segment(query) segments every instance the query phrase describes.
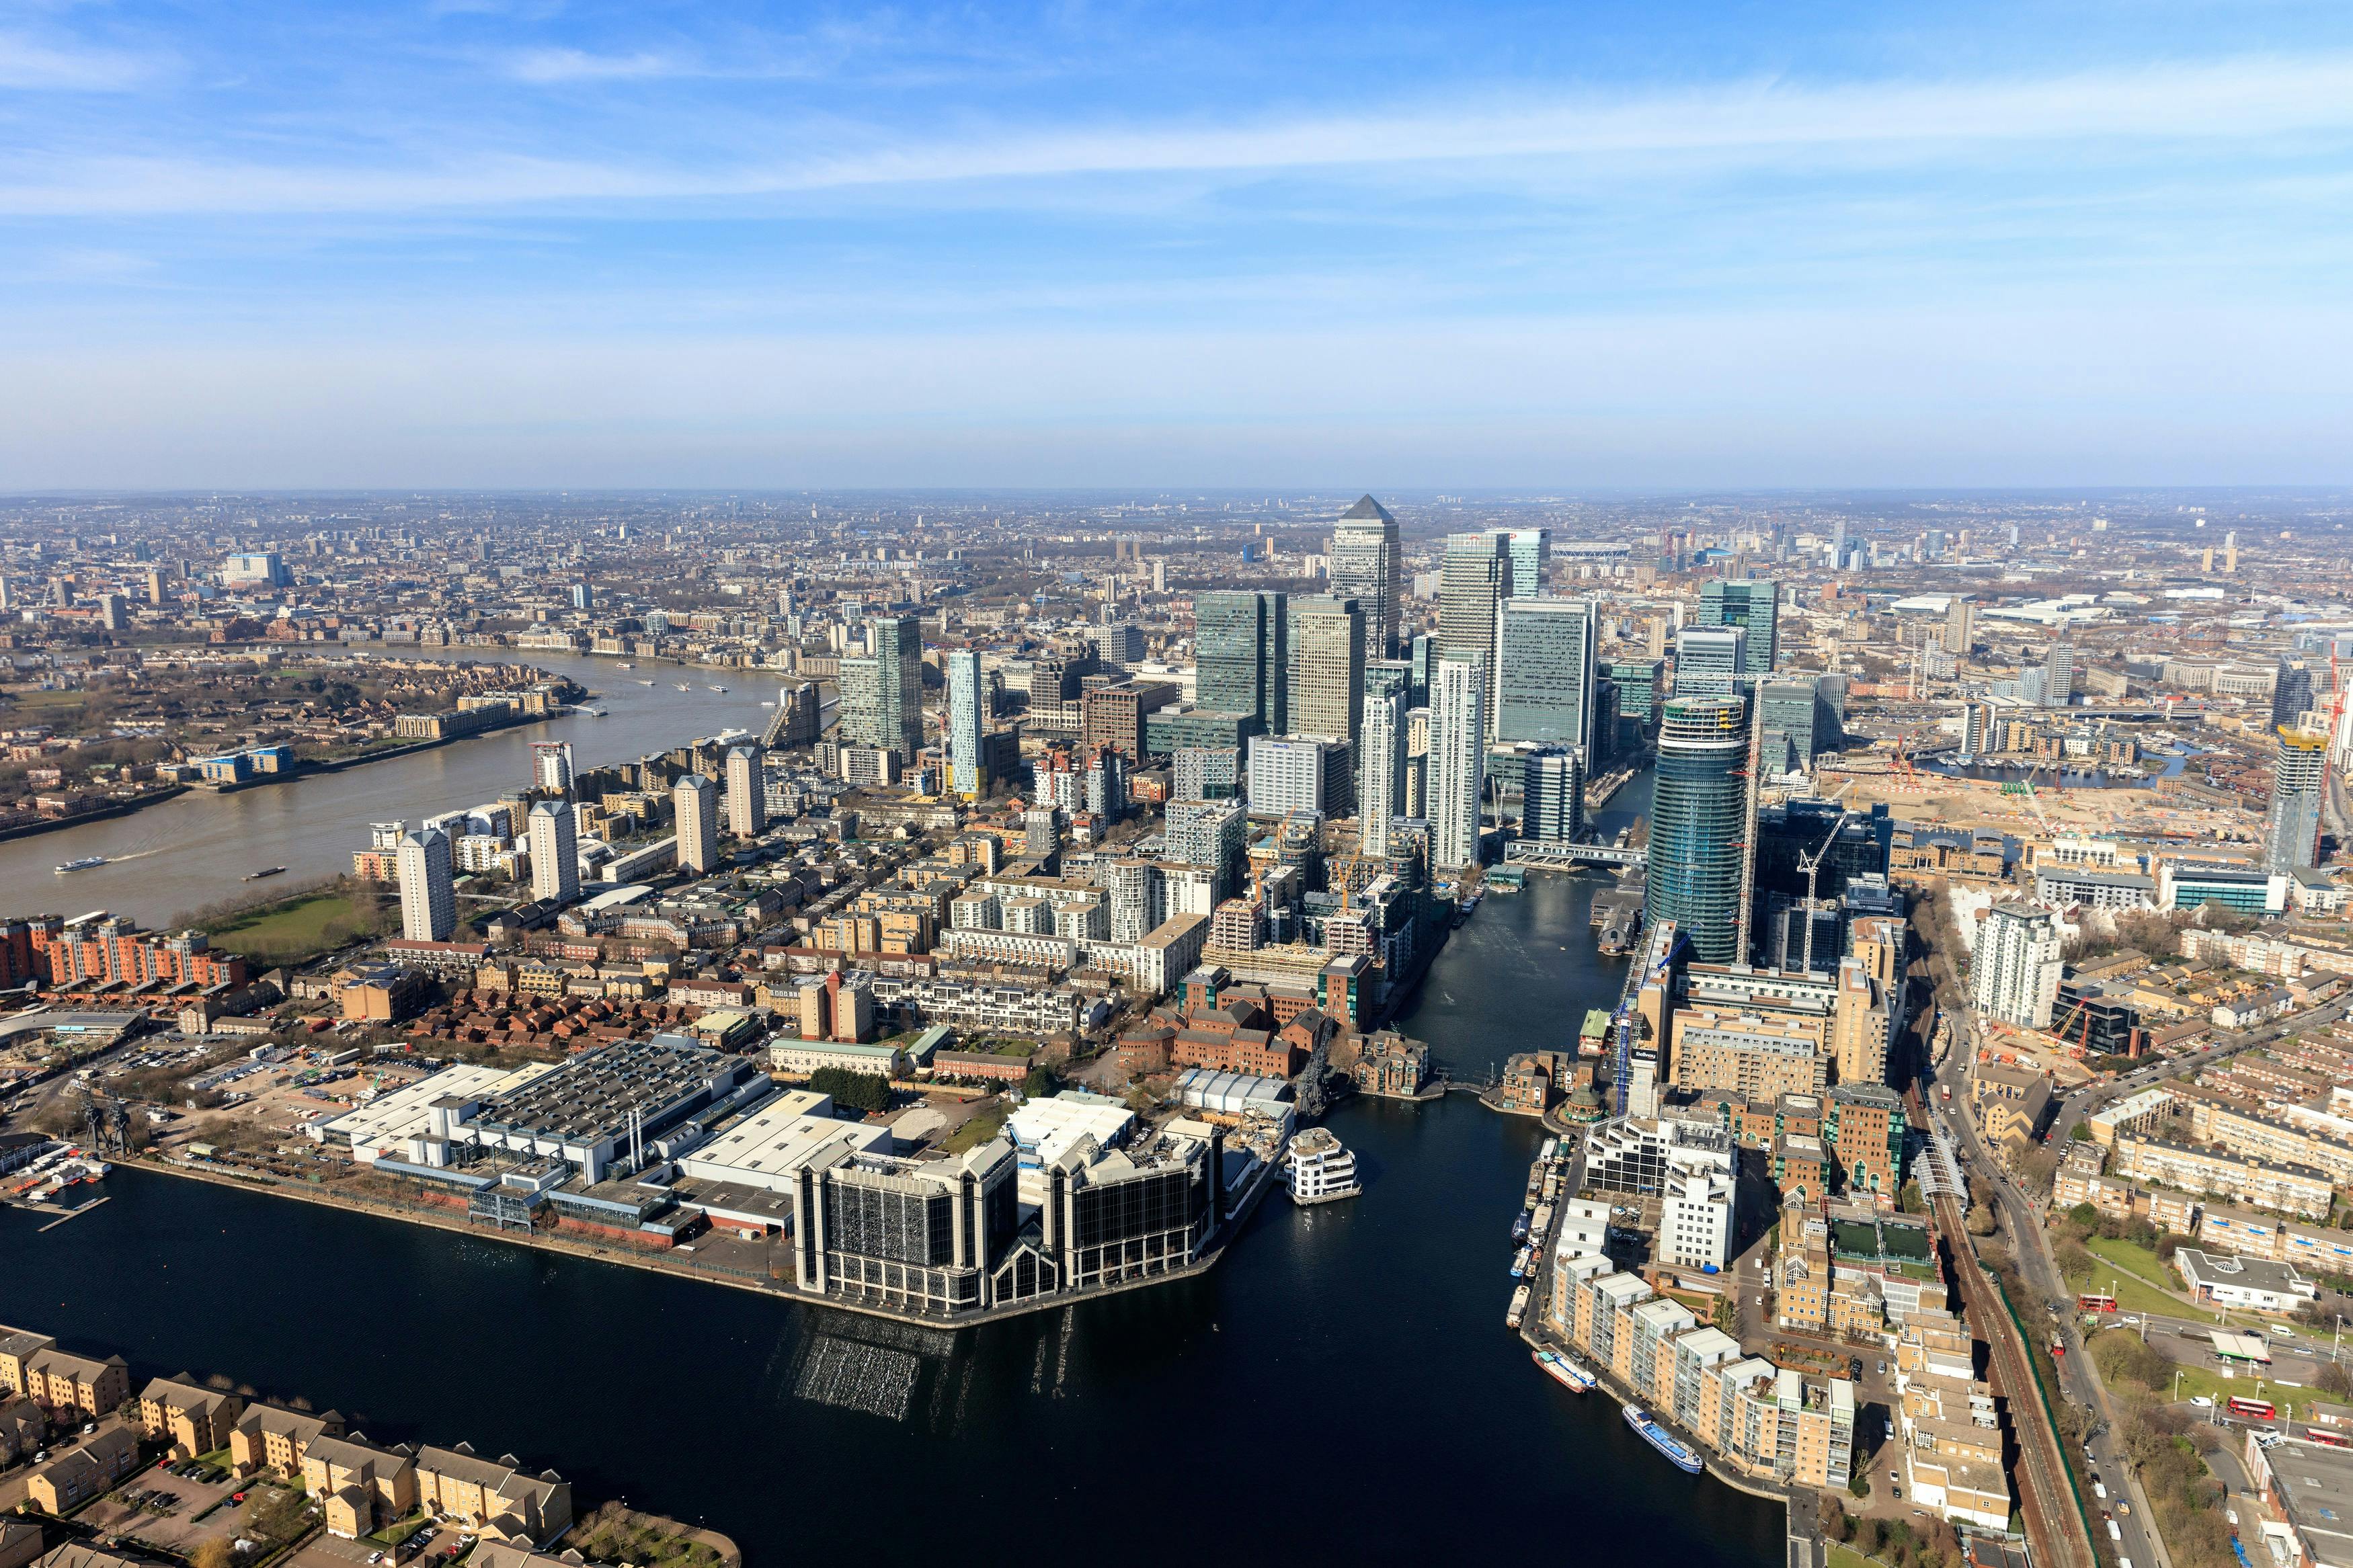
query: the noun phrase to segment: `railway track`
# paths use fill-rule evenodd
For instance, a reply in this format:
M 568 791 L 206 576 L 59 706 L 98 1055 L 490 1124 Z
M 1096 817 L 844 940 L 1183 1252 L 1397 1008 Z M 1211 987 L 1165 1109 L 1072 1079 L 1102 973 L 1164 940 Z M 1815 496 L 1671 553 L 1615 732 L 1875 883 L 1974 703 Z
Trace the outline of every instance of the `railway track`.
M 1937 1226 L 1952 1246 L 1965 1310 L 1975 1335 L 1988 1343 L 1992 1386 L 2007 1404 L 2020 1458 L 2016 1470 L 2021 1507 L 2036 1562 L 2047 1568 L 2097 1568 L 2096 1559 L 2068 1475 L 2059 1437 L 2044 1410 L 2028 1350 L 1997 1289 L 1979 1266 L 1965 1228 L 1962 1198 L 1948 1191 L 1936 1193 L 1930 1201 Z M 1915 1087 L 1907 1092 L 1911 1113 L 1924 1128 L 1933 1125 Z

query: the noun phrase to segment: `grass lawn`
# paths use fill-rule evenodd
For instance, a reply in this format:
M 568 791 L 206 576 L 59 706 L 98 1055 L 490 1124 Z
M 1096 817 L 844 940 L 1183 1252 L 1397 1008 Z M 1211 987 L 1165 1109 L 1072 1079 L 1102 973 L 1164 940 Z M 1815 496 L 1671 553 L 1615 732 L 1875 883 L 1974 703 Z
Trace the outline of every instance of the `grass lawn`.
M 2094 1273 L 2092 1289 L 2104 1290 L 2114 1277 L 2120 1310 L 2130 1312 L 2153 1311 L 2166 1315 L 2213 1321 L 2215 1310 L 2198 1305 L 2178 1290 L 2178 1279 L 2152 1250 L 2124 1240 L 2094 1237 L 2084 1244 L 2104 1266 Z M 2223 1314 L 2224 1322 L 2248 1327 L 2267 1321 L 2265 1315 L 2232 1310 Z
M 1879 1568 L 1874 1561 L 1855 1551 L 1852 1547 L 1832 1542 L 1827 1542 L 1829 1568 Z
M 239 913 L 210 931 L 214 946 L 249 957 L 275 962 L 291 962 L 332 950 L 357 931 L 367 929 L 371 912 L 358 909 L 345 894 L 326 891 Z M 331 924 L 345 934 L 339 939 L 328 931 Z
M 1000 1109 L 976 1114 L 953 1130 L 942 1146 L 949 1154 L 961 1154 L 980 1147 L 997 1135 L 1006 1121 L 1006 1112 Z

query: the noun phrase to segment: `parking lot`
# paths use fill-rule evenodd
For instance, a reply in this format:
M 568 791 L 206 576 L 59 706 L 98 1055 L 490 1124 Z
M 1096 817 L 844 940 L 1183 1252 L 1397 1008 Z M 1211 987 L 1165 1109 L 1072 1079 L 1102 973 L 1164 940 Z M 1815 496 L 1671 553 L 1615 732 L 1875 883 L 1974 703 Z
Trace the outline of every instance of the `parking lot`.
M 243 1485 L 227 1472 L 207 1468 L 201 1474 L 220 1477 L 218 1480 L 205 1479 L 160 1466 L 144 1470 L 85 1510 L 79 1520 L 123 1541 L 186 1557 L 205 1540 L 235 1536 L 239 1531 L 242 1511 L 237 1502 Z

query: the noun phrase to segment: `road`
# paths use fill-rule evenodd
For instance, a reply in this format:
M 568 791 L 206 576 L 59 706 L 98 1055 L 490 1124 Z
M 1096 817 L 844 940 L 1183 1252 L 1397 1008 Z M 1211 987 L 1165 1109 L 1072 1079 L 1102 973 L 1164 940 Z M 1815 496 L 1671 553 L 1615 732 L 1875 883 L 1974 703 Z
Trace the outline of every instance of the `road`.
M 2155 1086 L 2159 1079 L 2194 1071 L 2245 1050 L 2261 1047 L 2292 1033 L 2332 1023 L 2344 1016 L 2351 1003 L 2339 1001 L 2282 1023 L 2252 1031 L 2220 1033 L 2205 1046 L 2184 1055 L 2152 1061 L 2130 1073 L 2073 1090 L 2063 1098 L 2048 1139 L 2053 1147 L 2063 1147 L 2077 1124 L 2090 1115 L 2121 1099 Z M 1965 1015 L 1974 1028 L 1974 1012 Z

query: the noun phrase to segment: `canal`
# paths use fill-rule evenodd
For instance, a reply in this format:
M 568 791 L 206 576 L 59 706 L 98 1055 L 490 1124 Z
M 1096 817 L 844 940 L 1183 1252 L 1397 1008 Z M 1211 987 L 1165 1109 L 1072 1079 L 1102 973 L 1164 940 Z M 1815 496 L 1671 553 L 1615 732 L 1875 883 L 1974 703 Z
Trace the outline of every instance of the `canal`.
M 111 910 L 157 928 L 177 914 L 267 887 L 242 885 L 245 874 L 272 864 L 289 868 L 279 886 L 295 886 L 351 870 L 351 851 L 366 847 L 370 822 L 416 819 L 490 801 L 531 783 L 530 746 L 537 741 L 569 741 L 580 768 L 636 759 L 732 728 L 763 731 L 780 682 L 775 672 L 721 671 L 646 662 L 624 671 L 609 659 L 485 648 L 477 662 L 520 661 L 568 676 L 597 695 L 589 704 L 606 716 L 565 715 L 358 767 L 220 795 L 198 789 L 127 816 L 0 843 L 0 916 Z M 91 856 L 108 857 L 107 866 L 58 876 L 56 865 Z M 371 647 L 364 651 L 383 657 L 416 657 L 415 651 Z

